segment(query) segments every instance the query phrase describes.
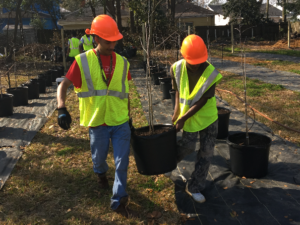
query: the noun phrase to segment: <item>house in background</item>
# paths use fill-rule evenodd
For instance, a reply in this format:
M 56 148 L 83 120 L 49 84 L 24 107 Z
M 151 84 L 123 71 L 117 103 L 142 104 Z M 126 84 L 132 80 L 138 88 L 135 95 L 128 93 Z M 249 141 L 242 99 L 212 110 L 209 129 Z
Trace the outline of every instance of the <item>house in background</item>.
M 218 13 L 215 16 L 214 21 L 215 19 L 215 26 L 225 26 L 229 24 L 230 19 L 229 17 L 225 18 L 224 15 L 223 8 L 222 10 L 222 5 L 208 5 L 208 9 L 215 12 L 216 13 Z
M 176 4 L 175 13 L 175 17 L 178 21 L 178 26 L 182 28 L 183 30 L 187 31 L 189 25 L 191 28 L 191 32 L 193 32 L 195 26 L 214 26 L 215 24 L 215 16 L 217 13 L 194 4 L 189 2 L 183 2 L 185 3 Z
M 55 26 L 51 17 L 49 14 L 43 12 L 39 12 L 37 13 L 33 11 L 22 11 L 21 14 L 23 27 L 27 27 L 30 26 L 31 20 L 35 16 L 37 15 L 39 18 L 45 20 L 45 25 L 44 29 L 55 29 Z M 15 11 L 9 12 L 7 11 L 1 14 L 0 15 L 0 32 L 6 31 L 5 30 L 5 28 L 9 27 L 10 28 L 14 28 L 16 15 Z
M 61 16 L 62 11 L 59 5 L 52 6 L 54 7 L 52 8 L 47 10 L 42 8 L 40 5 L 35 4 L 33 9 L 31 6 L 31 9 L 25 11 L 23 10 L 21 11 L 22 21 L 23 26 L 27 26 L 26 27 L 30 26 L 31 19 L 35 16 L 37 16 L 41 19 L 45 20 L 45 25 L 44 29 L 58 29 L 62 28 L 58 26 L 57 22 Z M 14 26 L 15 22 L 16 14 L 15 16 L 15 11 L 11 11 L 11 12 L 5 8 L 0 8 L 0 32 L 2 32 L 4 27 L 9 26 Z M 63 10 L 64 13 L 67 10 Z
M 218 26 L 224 26 L 229 24 L 230 20 L 230 17 L 224 18 L 224 12 L 222 6 L 223 5 L 208 5 L 208 9 L 218 14 L 216 15 L 215 16 L 215 25 Z M 270 4 L 269 5 L 269 19 L 270 19 L 277 23 L 278 22 L 282 19 L 282 11 L 276 7 Z M 261 7 L 260 11 L 264 16 L 266 19 L 266 4 L 262 4 Z
M 90 7 L 85 7 L 65 15 L 58 21 L 58 25 L 62 26 L 65 30 L 76 30 L 90 28 L 92 22 L 94 18 L 91 10 Z M 123 27 L 128 27 L 129 15 L 129 10 L 125 8 L 121 8 L 121 12 L 122 24 Z M 95 11 L 96 15 L 103 14 L 105 9 L 101 6 L 96 6 Z M 110 15 L 109 12 L 108 15 Z

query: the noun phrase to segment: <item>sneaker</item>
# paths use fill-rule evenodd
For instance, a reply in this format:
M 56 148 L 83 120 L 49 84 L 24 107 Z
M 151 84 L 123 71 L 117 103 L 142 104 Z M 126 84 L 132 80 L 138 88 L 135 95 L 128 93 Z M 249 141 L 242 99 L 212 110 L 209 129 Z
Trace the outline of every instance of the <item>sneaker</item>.
M 97 174 L 98 176 L 98 182 L 100 189 L 108 189 L 109 187 L 108 180 L 105 174 Z
M 172 172 L 168 172 L 164 174 L 165 177 L 170 178 L 172 174 Z
M 200 193 L 190 193 L 188 189 L 188 182 L 185 189 L 185 190 L 187 194 L 189 194 L 193 199 L 195 201 L 199 203 L 204 203 L 206 200 L 204 196 L 199 192 Z

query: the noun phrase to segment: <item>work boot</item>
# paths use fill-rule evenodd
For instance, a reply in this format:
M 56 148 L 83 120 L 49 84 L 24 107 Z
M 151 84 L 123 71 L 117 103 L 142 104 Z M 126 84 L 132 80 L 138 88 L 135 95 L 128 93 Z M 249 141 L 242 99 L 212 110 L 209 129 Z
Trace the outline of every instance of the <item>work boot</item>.
M 97 174 L 98 176 L 98 181 L 100 189 L 108 189 L 109 187 L 108 180 L 106 176 L 106 174 Z
M 113 211 L 122 216 L 128 218 L 138 218 L 139 213 L 133 210 L 129 209 L 128 204 L 128 197 L 124 197 L 120 200 L 120 204 L 116 210 L 113 210 Z

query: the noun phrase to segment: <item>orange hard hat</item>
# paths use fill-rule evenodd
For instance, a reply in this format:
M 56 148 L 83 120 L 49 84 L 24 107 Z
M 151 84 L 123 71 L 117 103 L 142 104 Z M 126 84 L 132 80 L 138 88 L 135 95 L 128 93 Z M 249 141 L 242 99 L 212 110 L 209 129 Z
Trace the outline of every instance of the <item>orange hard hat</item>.
M 181 48 L 181 53 L 184 58 L 189 64 L 194 65 L 199 64 L 205 62 L 208 58 L 207 48 L 203 40 L 200 36 L 196 35 L 193 34 L 186 37 L 183 41 Z
M 123 36 L 119 31 L 117 24 L 114 19 L 113 20 L 110 16 L 103 14 L 104 15 L 100 15 L 94 18 L 93 22 L 92 22 L 90 34 L 93 34 L 98 36 L 108 41 L 117 41 L 123 38 Z
M 90 35 L 90 29 L 87 28 L 85 31 L 86 34 L 89 35 Z

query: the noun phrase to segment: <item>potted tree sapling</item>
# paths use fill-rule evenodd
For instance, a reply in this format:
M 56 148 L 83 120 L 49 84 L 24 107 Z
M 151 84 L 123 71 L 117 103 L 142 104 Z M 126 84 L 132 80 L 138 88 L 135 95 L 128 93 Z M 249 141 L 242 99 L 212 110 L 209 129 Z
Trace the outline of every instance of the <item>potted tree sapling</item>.
M 158 124 L 154 125 L 153 111 L 152 104 L 152 86 L 150 78 L 150 58 L 151 50 L 150 46 L 151 34 L 151 26 L 154 25 L 150 23 L 150 16 L 152 22 L 154 15 L 155 0 L 153 0 L 152 5 L 152 10 L 148 10 L 148 21 L 146 27 L 146 44 L 141 44 L 145 52 L 146 50 L 147 56 L 146 85 L 148 98 L 149 120 L 149 126 L 139 128 L 135 129 L 132 125 L 132 137 L 131 142 L 138 171 L 140 173 L 144 175 L 156 175 L 165 173 L 171 171 L 176 168 L 177 163 L 176 160 L 177 153 L 176 146 L 176 131 L 175 127 L 171 124 Z M 147 1 L 149 9 L 150 4 L 150 0 Z
M 13 115 L 13 95 L 8 93 L 6 94 L 3 93 L 3 89 L 1 76 L 0 77 L 0 117 L 4 117 Z M 8 73 L 9 71 L 5 72 Z
M 266 176 L 268 172 L 269 153 L 272 140 L 268 136 L 253 132 L 249 132 L 248 126 L 247 95 L 247 89 L 246 62 L 246 56 L 245 51 L 243 46 L 243 51 L 241 55 L 243 71 L 244 89 L 245 115 L 245 132 L 240 132 L 229 135 L 227 139 L 227 142 L 229 146 L 230 152 L 231 169 L 233 173 L 239 176 L 250 178 L 260 178 Z M 242 26 L 240 20 L 238 29 L 240 36 L 240 44 L 242 45 L 241 37 L 242 33 Z
M 15 49 L 14 52 L 14 61 L 15 61 L 13 66 L 14 66 L 15 84 L 15 88 L 11 87 L 11 83 L 9 69 L 7 72 L 7 81 L 9 88 L 5 91 L 9 94 L 12 94 L 14 97 L 13 102 L 13 106 L 23 106 L 28 105 L 28 87 L 23 87 L 25 86 L 18 87 L 17 81 L 16 64 L 15 53 Z

